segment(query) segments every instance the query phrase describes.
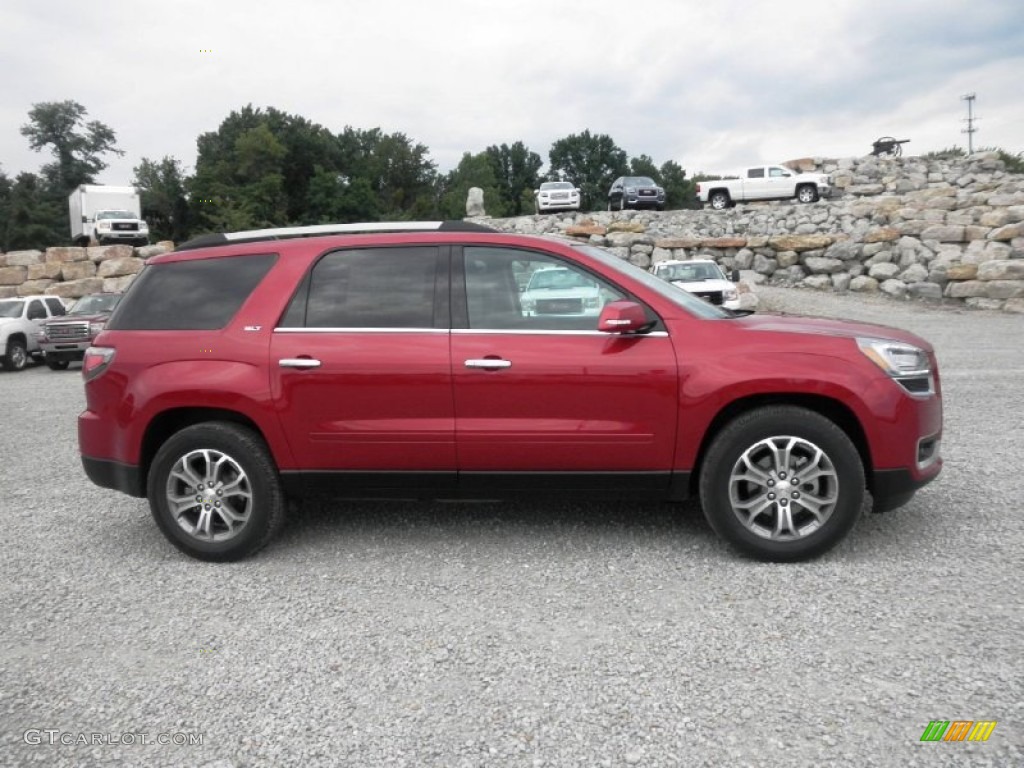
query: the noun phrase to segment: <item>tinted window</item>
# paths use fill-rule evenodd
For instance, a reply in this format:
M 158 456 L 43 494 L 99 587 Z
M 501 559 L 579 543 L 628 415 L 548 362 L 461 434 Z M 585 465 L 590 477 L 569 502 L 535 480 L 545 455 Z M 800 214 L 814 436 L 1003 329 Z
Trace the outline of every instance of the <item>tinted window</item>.
M 66 314 L 66 309 L 62 301 L 57 298 L 47 298 L 45 301 L 50 310 L 51 315 L 56 316 L 62 316 Z
M 113 330 L 211 330 L 225 327 L 277 259 L 273 254 L 163 263 L 147 266 L 134 281 L 115 311 L 107 327 Z
M 286 323 L 323 328 L 434 328 L 434 302 L 438 249 L 434 247 L 394 247 L 335 251 L 324 256 L 314 267 L 310 275 L 304 323 L 298 322 L 299 314 L 293 306 L 288 309 Z M 292 304 L 303 302 L 301 291 Z
M 42 302 L 38 300 L 34 300 L 30 302 L 27 313 L 27 319 L 31 320 L 44 319 L 48 316 L 47 315 L 45 308 Z
M 476 329 L 507 330 L 596 330 L 598 316 L 605 303 L 623 298 L 624 294 L 594 275 L 574 265 L 547 254 L 516 249 L 467 247 L 464 260 L 466 299 L 469 327 Z
M 764 178 L 764 168 L 752 168 L 748 170 L 748 178 Z
M 787 177 L 791 174 L 783 168 L 774 167 L 768 170 L 771 177 Z

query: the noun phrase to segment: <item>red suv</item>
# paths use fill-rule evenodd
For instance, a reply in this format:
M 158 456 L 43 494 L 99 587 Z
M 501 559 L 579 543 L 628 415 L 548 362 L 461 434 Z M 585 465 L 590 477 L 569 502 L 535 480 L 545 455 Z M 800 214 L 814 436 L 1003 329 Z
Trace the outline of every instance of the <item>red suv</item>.
M 283 524 L 287 499 L 325 488 L 344 498 L 621 498 L 679 500 L 697 494 L 715 532 L 748 556 L 781 561 L 812 557 L 836 545 L 852 527 L 870 490 L 876 512 L 900 506 L 940 472 L 941 400 L 937 364 L 930 344 L 903 330 L 830 320 L 741 314 L 710 305 L 597 247 L 566 240 L 498 233 L 471 223 L 343 225 L 205 236 L 149 260 L 84 358 L 87 409 L 79 417 L 79 442 L 85 471 L 95 484 L 148 499 L 155 521 L 174 546 L 201 560 L 237 560 L 262 548 Z M 547 297 L 539 288 L 523 298 L 535 272 L 556 269 L 576 275 Z

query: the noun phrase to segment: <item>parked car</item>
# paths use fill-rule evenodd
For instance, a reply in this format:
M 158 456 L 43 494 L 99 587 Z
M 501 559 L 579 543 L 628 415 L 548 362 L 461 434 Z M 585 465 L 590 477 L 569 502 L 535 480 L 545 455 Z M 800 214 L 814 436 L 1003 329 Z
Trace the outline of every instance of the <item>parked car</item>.
M 65 314 L 66 308 L 59 297 L 42 295 L 29 295 L 23 297 L 0 299 L 0 364 L 6 371 L 16 371 L 24 369 L 32 357 L 39 359 L 42 353 L 38 345 L 37 334 L 41 323 L 51 318 Z
M 579 210 L 580 206 L 580 189 L 569 182 L 563 181 L 542 182 L 538 189 L 534 190 L 535 200 L 535 209 L 538 214 L 558 210 L 566 211 Z
M 829 550 L 851 530 L 869 490 L 877 512 L 900 506 L 941 471 L 942 402 L 938 367 L 931 345 L 908 331 L 858 323 L 799 317 L 737 316 L 677 288 L 601 248 L 576 241 L 495 232 L 474 223 L 333 225 L 203 236 L 149 260 L 84 358 L 85 406 L 77 425 L 84 470 L 95 484 L 147 499 L 157 525 L 176 548 L 203 560 L 237 560 L 265 546 L 284 523 L 288 499 L 330 489 L 338 498 L 538 499 L 683 499 L 696 494 L 713 529 L 741 552 L 768 560 L 800 560 Z M 602 306 L 593 313 L 537 312 L 516 277 L 548 274 L 557 269 L 600 287 Z
M 703 181 L 696 184 L 696 196 L 699 201 L 708 204 L 714 209 L 723 209 L 744 201 L 795 198 L 803 203 L 814 203 L 821 197 L 829 197 L 833 191 L 829 174 L 813 173 L 799 173 L 784 166 L 754 166 L 743 170 L 738 178 Z
M 87 348 L 102 330 L 121 297 L 119 293 L 90 294 L 79 299 L 63 317 L 49 320 L 40 324 L 36 337 L 46 363 L 51 370 L 65 370 L 72 361 L 81 361 Z
M 739 281 L 739 272 L 735 271 L 731 278 L 727 278 L 718 264 L 712 260 L 668 260 L 653 264 L 651 271 L 654 275 L 712 304 L 731 310 L 740 309 L 739 293 L 735 283 Z
M 630 176 L 617 178 L 608 191 L 608 210 L 618 210 L 648 208 L 664 210 L 666 201 L 665 190 L 648 177 L 641 177 Z
M 521 297 L 521 307 L 525 317 L 562 315 L 589 316 L 597 317 L 604 303 L 600 287 L 597 282 L 579 271 L 562 267 L 547 267 L 533 272 Z

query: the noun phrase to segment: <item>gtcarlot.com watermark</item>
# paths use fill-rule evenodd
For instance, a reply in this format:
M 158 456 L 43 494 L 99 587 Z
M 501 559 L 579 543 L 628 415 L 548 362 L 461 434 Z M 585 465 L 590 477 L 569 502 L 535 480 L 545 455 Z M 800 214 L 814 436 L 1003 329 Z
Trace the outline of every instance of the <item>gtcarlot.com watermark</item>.
M 128 731 L 124 732 L 75 732 L 52 729 L 27 729 L 23 735 L 24 744 L 39 745 L 88 746 L 92 745 L 107 746 L 165 745 L 182 746 L 202 746 L 204 734 L 188 732 L 163 732 L 157 733 Z

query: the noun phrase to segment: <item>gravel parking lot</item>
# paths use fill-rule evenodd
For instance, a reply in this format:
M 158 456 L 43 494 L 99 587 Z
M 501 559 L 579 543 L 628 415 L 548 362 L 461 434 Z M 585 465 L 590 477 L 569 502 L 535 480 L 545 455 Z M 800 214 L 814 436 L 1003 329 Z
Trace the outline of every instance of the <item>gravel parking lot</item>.
M 84 402 L 78 368 L 60 374 L 39 366 L 18 374 L 0 373 L 0 520 L 5 535 L 0 563 L 0 765 L 273 766 L 1004 766 L 1024 764 L 1024 589 L 1024 440 L 1024 323 L 1020 316 L 778 289 L 758 289 L 768 307 L 881 322 L 912 329 L 937 346 L 946 403 L 945 473 L 900 511 L 863 517 L 846 542 L 818 561 L 788 566 L 741 560 L 716 539 L 696 507 L 652 504 L 554 505 L 382 503 L 309 505 L 297 513 L 282 536 L 255 559 L 229 565 L 204 564 L 179 554 L 157 531 L 144 502 L 91 486 L 78 461 L 74 420 Z M 930 720 L 996 720 L 998 724 L 987 743 L 919 743 Z

